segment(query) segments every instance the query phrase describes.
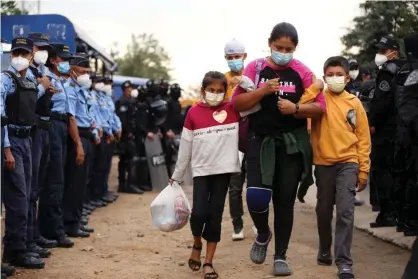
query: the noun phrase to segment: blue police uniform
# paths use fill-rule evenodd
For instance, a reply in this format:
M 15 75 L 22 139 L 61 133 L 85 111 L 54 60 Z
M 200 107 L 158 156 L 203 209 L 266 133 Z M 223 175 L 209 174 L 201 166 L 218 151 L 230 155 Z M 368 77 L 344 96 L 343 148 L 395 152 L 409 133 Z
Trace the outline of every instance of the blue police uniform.
M 31 147 L 31 129 L 35 120 L 35 108 L 38 97 L 42 96 L 45 90 L 39 90 L 28 70 L 24 68 L 25 74 L 24 78 L 15 68 L 10 66 L 7 72 L 2 73 L 1 80 L 1 97 L 3 101 L 6 116 L 8 117 L 8 135 L 5 135 L 4 142 L 5 147 L 9 146 L 15 161 L 15 168 L 11 170 L 6 170 L 4 176 L 3 192 L 4 196 L 4 203 L 6 210 L 6 227 L 4 241 L 4 255 L 3 260 L 19 266 L 31 268 L 43 268 L 45 263 L 41 260 L 28 253 L 26 242 L 27 242 L 27 229 L 28 213 L 31 185 L 32 168 Z M 26 38 L 15 38 L 12 42 L 12 52 L 19 50 L 24 50 L 31 53 L 33 46 L 32 41 Z
M 58 246 L 66 248 L 72 247 L 75 244 L 66 237 L 63 223 L 62 202 L 64 187 L 64 168 L 66 160 L 67 148 L 67 139 L 68 135 L 67 131 L 69 110 L 68 103 L 68 97 L 63 85 L 64 80 L 50 69 L 47 74 L 51 81 L 51 84 L 55 91 L 52 97 L 51 120 L 51 124 L 49 129 L 50 153 L 46 179 L 42 192 L 40 193 L 38 221 L 41 235 L 50 239 L 54 239 L 58 241 Z M 65 60 L 69 60 L 72 56 L 67 45 L 63 44 L 51 44 L 54 50 L 53 54 Z M 67 67 L 57 67 L 57 72 L 62 74 Z M 66 65 L 65 61 L 62 65 Z
M 92 131 L 92 125 L 96 117 L 89 108 L 88 102 L 89 94 L 88 90 L 81 87 L 74 81 L 70 79 L 65 88 L 69 98 L 69 108 L 70 114 L 74 115 L 78 128 L 78 132 L 85 156 L 84 162 L 80 165 L 76 165 L 76 158 L 77 154 L 76 145 L 73 140 L 69 140 L 68 145 L 68 155 L 66 167 L 66 177 L 63 203 L 64 221 L 65 230 L 69 236 L 78 237 L 87 237 L 90 235 L 81 230 L 83 228 L 80 223 L 82 216 L 84 198 L 90 169 L 90 165 L 93 153 L 93 141 L 98 139 L 98 133 L 97 128 Z M 89 63 L 88 59 L 83 56 L 75 55 L 71 61 L 71 65 L 75 65 L 88 68 Z
M 52 94 L 48 89 L 44 90 L 45 94 L 38 99 L 36 107 L 36 120 L 32 132 L 32 173 L 31 190 L 28 217 L 28 223 L 27 244 L 28 248 L 31 252 L 35 252 L 39 254 L 43 257 L 48 257 L 51 253 L 47 250 L 41 248 L 52 248 L 57 245 L 56 241 L 44 239 L 40 236 L 37 215 L 38 210 L 37 203 L 39 199 L 39 195 L 42 190 L 45 183 L 47 167 L 49 158 L 49 134 L 50 120 L 52 100 L 51 101 Z M 39 33 L 31 33 L 27 35 L 39 49 L 44 50 L 52 48 L 48 43 L 49 37 L 47 34 Z M 47 74 L 48 68 L 42 64 L 38 65 L 34 64 L 29 67 L 28 74 L 32 76 L 35 81 L 37 77 L 40 78 Z M 43 85 L 38 85 L 38 89 L 41 86 Z

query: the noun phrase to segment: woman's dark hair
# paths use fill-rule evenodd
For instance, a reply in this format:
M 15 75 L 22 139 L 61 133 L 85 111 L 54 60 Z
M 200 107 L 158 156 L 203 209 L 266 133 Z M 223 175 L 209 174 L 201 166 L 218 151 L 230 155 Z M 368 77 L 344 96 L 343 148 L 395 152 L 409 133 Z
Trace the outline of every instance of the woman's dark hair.
M 211 71 L 207 73 L 206 73 L 202 82 L 202 88 L 205 88 L 216 80 L 217 81 L 221 81 L 224 87 L 225 91 L 227 91 L 228 82 L 227 81 L 226 77 L 223 73 L 216 71 Z
M 328 68 L 331 67 L 342 67 L 347 74 L 348 74 L 349 70 L 349 65 L 348 60 L 341 56 L 335 56 L 328 58 L 324 64 L 324 69 L 323 67 L 324 73 L 325 73 Z
M 272 31 L 269 39 L 269 43 L 271 43 L 274 41 L 283 37 L 289 37 L 296 47 L 298 44 L 298 34 L 296 29 L 292 24 L 285 22 L 283 22 L 278 24 L 274 27 Z

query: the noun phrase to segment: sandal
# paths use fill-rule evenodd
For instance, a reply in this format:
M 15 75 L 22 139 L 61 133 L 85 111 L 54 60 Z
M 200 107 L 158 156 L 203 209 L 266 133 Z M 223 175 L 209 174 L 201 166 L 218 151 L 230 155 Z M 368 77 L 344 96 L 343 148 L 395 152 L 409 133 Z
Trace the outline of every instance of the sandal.
M 213 272 L 207 273 L 204 274 L 204 278 L 207 279 L 217 279 L 219 276 L 215 270 L 214 269 L 212 264 L 210 263 L 206 263 L 203 265 L 203 269 L 205 267 L 209 267 L 213 269 Z
M 199 271 L 202 265 L 201 261 L 199 259 L 199 261 L 191 259 L 189 259 L 188 262 L 189 268 L 193 271 Z M 193 245 L 192 249 L 197 251 L 201 251 L 202 250 L 202 246 L 198 247 L 198 246 Z

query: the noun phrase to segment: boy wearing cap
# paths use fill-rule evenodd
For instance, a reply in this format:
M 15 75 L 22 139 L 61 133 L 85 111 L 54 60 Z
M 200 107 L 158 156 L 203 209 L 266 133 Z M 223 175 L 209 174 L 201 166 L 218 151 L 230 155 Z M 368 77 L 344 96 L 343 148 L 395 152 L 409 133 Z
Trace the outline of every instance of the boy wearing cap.
M 3 200 L 6 210 L 6 227 L 4 241 L 4 252 L 3 261 L 20 267 L 40 269 L 44 267 L 45 263 L 33 254 L 29 253 L 27 245 L 27 220 L 31 182 L 31 142 L 30 138 L 32 126 L 35 120 L 35 110 L 37 99 L 42 96 L 33 78 L 28 73 L 29 62 L 32 58 L 33 41 L 27 38 L 19 37 L 12 40 L 11 66 L 2 75 L 1 97 L 5 106 L 5 113 L 7 117 L 8 124 L 5 130 L 4 140 L 5 166 L 3 193 Z M 49 87 L 44 82 L 40 87 Z
M 47 75 L 50 79 L 55 94 L 52 97 L 51 120 L 51 125 L 49 130 L 50 150 L 49 162 L 47 168 L 46 182 L 40 195 L 38 220 L 39 220 L 40 233 L 43 237 L 57 241 L 57 246 L 63 248 L 71 248 L 74 244 L 65 234 L 63 222 L 62 202 L 64 187 L 64 167 L 66 160 L 67 147 L 69 110 L 68 105 L 68 97 L 63 85 L 62 75 L 68 73 L 70 69 L 69 61 L 72 56 L 69 49 L 68 45 L 58 43 L 56 44 L 51 44 L 52 50 L 48 58 L 47 65 L 49 69 Z M 83 149 L 78 149 L 78 157 L 82 160 L 84 156 Z
M 377 52 L 375 59 L 375 63 L 380 69 L 376 78 L 376 86 L 373 97 L 370 103 L 369 120 L 370 130 L 372 137 L 371 168 L 371 179 L 377 186 L 380 210 L 375 222 L 369 224 L 373 228 L 395 226 L 394 211 L 390 195 L 393 181 L 394 153 L 394 144 L 396 132 L 396 118 L 395 97 L 397 85 L 396 76 L 399 69 L 395 61 L 399 54 L 399 45 L 395 38 L 388 36 L 384 36 L 376 46 Z

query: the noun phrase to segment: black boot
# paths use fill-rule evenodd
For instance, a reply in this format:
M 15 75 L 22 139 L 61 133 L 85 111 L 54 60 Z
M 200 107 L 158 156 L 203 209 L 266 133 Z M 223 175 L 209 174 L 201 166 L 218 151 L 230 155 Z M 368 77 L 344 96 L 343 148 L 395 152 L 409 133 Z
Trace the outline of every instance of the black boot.
M 87 238 L 91 235 L 90 234 L 86 232 L 81 230 L 80 228 L 78 231 L 67 231 L 67 235 L 70 237 L 77 238 Z
M 45 263 L 42 259 L 34 257 L 33 254 L 25 252 L 19 252 L 14 254 L 10 260 L 10 264 L 14 265 L 12 266 L 20 267 L 28 269 L 42 269 L 45 267 Z
M 136 194 L 144 194 L 144 191 L 143 191 L 139 189 L 135 186 L 134 185 L 130 185 L 126 187 L 125 192 L 125 193 Z
M 389 215 L 386 215 L 381 211 L 378 215 L 375 222 L 370 223 L 370 227 L 372 228 L 389 227 L 395 227 L 396 225 L 396 223 L 395 218 Z
M 80 231 L 81 230 L 88 233 L 93 233 L 94 231 L 94 229 L 83 225 L 83 226 L 80 227 Z
M 42 248 L 46 248 L 49 249 L 57 247 L 57 242 L 56 240 L 52 240 L 44 238 L 45 237 L 40 236 L 38 240 L 37 241 L 37 245 Z
M 51 253 L 48 249 L 39 247 L 36 243 L 31 243 L 27 245 L 27 252 L 39 254 L 40 258 L 48 258 L 51 254 Z
M 62 235 L 64 236 L 61 236 L 56 239 L 58 244 L 57 247 L 64 248 L 72 248 L 74 246 L 74 242 L 72 242 L 66 235 Z
M 1 269 L 2 277 L 3 275 L 7 277 L 7 276 L 11 276 L 14 275 L 15 271 L 15 267 L 14 266 L 2 264 L 1 267 Z

